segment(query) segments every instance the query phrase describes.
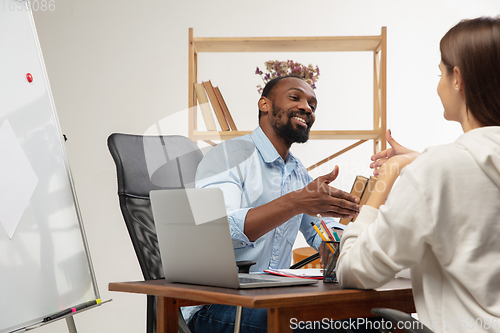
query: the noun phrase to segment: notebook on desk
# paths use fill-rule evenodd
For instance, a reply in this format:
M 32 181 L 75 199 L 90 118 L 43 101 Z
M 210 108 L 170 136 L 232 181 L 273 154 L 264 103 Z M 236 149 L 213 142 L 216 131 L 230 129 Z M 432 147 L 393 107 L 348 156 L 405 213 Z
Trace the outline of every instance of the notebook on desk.
M 222 190 L 215 188 L 208 189 L 175 189 L 150 191 L 150 197 L 158 241 L 166 281 L 239 289 L 314 284 L 316 280 L 282 277 L 263 274 L 238 274 Z

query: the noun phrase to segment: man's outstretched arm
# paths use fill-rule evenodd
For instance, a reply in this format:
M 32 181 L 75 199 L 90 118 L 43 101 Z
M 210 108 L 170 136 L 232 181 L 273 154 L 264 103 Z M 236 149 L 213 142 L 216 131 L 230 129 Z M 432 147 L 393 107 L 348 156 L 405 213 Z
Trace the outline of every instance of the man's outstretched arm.
M 326 175 L 317 178 L 307 185 L 303 189 L 291 192 L 261 206 L 250 209 L 246 216 L 244 227 L 244 232 L 248 239 L 252 242 L 287 221 L 294 216 L 303 213 L 313 216 L 320 214 L 325 217 L 352 217 L 358 214 L 360 208 L 358 198 L 348 193 L 328 185 L 338 177 L 339 169 L 337 165 L 332 172 Z

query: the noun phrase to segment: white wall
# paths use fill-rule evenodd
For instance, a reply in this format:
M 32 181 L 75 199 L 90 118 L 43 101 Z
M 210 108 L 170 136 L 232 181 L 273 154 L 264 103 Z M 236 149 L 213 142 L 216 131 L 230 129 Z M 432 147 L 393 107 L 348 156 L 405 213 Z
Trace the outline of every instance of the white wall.
M 68 137 L 67 147 L 99 285 L 103 300 L 113 298 L 113 302 L 75 317 L 79 332 L 143 332 L 145 328 L 145 296 L 107 292 L 108 283 L 114 281 L 141 280 L 142 276 L 118 206 L 115 168 L 106 146 L 106 139 L 113 132 L 142 134 L 156 122 L 165 118 L 169 133 L 186 133 L 187 88 L 188 28 L 194 26 L 195 36 L 271 36 L 360 35 L 380 34 L 381 26 L 388 26 L 388 124 L 396 138 L 405 145 L 421 150 L 430 145 L 453 141 L 461 132 L 459 125 L 446 122 L 442 117 L 442 108 L 435 90 L 438 80 L 439 40 L 449 28 L 463 18 L 500 14 L 500 2 L 496 0 L 438 0 L 404 1 L 398 0 L 362 1 L 320 0 L 300 1 L 238 1 L 218 0 L 206 1 L 56 0 L 56 9 L 52 12 L 35 11 L 35 18 L 62 129 Z M 257 124 L 256 104 L 258 96 L 254 89 L 259 80 L 254 71 L 263 61 L 279 57 L 317 64 L 323 69 L 318 85 L 319 110 L 315 128 L 347 129 L 352 122 L 364 126 L 369 123 L 370 111 L 363 108 L 371 103 L 370 81 L 371 59 L 361 56 L 298 54 L 288 55 L 241 55 L 233 55 L 200 57 L 200 80 L 210 79 L 221 88 L 237 123 L 242 129 L 252 130 Z M 341 175 L 334 185 L 348 190 L 356 174 L 369 175 L 368 162 L 371 150 L 368 144 L 313 172 L 314 176 L 328 172 L 335 164 L 341 165 Z M 307 166 L 329 155 L 349 142 L 312 142 L 293 149 Z M 42 328 L 38 332 L 67 332 L 62 321 Z

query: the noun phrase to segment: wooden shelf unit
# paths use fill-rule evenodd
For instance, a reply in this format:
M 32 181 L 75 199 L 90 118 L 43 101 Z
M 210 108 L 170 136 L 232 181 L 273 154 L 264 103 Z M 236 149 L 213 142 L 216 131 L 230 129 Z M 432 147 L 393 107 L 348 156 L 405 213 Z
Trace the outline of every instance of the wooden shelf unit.
M 370 36 L 292 37 L 194 37 L 193 27 L 189 29 L 189 77 L 188 81 L 189 87 L 189 102 L 188 135 L 193 141 L 204 140 L 225 140 L 251 133 L 247 131 L 197 131 L 197 103 L 194 86 L 198 79 L 198 54 L 202 52 L 213 52 L 217 53 L 228 52 L 350 52 L 369 51 L 373 52 L 373 130 L 334 130 L 310 131 L 310 140 L 361 140 L 356 143 L 331 156 L 331 158 L 349 150 L 368 140 L 373 140 L 374 152 L 386 149 L 385 133 L 386 129 L 386 97 L 387 31 L 386 27 L 382 27 L 380 35 Z M 322 162 L 326 162 L 330 158 L 326 158 Z M 317 163 L 313 167 L 321 165 Z

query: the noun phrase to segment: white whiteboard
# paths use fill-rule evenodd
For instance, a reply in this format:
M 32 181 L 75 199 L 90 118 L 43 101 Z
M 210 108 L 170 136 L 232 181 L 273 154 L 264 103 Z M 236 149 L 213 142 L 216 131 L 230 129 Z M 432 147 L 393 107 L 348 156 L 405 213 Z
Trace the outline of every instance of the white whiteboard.
M 85 239 L 60 129 L 31 12 L 27 3 L 14 0 L 3 0 L 0 4 L 0 333 L 6 332 L 33 324 L 54 313 L 99 297 L 90 259 L 86 250 Z M 28 83 L 27 72 L 32 75 L 33 81 Z

